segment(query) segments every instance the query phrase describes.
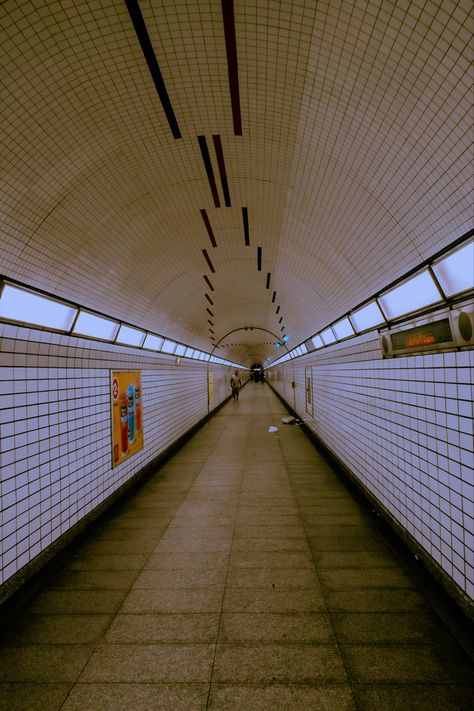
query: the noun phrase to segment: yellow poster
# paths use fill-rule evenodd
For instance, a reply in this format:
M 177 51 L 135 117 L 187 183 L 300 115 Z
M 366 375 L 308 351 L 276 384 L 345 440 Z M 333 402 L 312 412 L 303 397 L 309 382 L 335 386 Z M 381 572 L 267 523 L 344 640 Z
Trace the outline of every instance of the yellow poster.
M 111 376 L 112 402 L 112 453 L 113 467 L 117 466 L 142 448 L 143 444 L 141 385 L 141 375 L 139 371 L 132 372 L 112 371 Z
M 213 373 L 210 371 L 208 371 L 208 394 L 209 404 L 212 403 L 214 395 L 213 378 Z

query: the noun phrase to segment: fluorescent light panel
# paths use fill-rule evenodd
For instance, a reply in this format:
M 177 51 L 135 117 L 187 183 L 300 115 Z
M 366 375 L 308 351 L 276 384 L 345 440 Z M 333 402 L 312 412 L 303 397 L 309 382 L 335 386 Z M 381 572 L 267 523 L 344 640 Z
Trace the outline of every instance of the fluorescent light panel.
M 119 331 L 116 339 L 116 343 L 140 347 L 145 339 L 145 332 L 122 324 L 119 329 Z
M 420 273 L 392 289 L 379 297 L 379 302 L 387 319 L 393 319 L 406 314 L 413 312 L 437 302 L 441 300 L 441 296 L 428 270 L 425 270 Z
M 355 329 L 358 333 L 371 329 L 385 322 L 384 317 L 377 302 L 373 301 L 350 314 L 350 319 Z
M 114 341 L 119 327 L 118 323 L 109 319 L 81 310 L 74 326 L 73 333 L 77 335 L 81 335 L 108 341 Z
M 27 323 L 57 330 L 69 331 L 77 313 L 77 309 L 49 298 L 5 283 L 0 302 L 0 318 Z
M 354 330 L 348 318 L 346 317 L 335 323 L 332 327 L 335 333 L 338 340 L 342 340 L 343 339 L 354 335 Z
M 164 339 L 161 337 L 152 334 L 148 334 L 145 339 L 142 347 L 151 350 L 160 351 L 163 344 Z
M 433 265 L 433 270 L 437 278 L 444 293 L 449 297 L 474 288 L 474 242 L 471 242 Z
M 333 332 L 331 328 L 326 329 L 320 333 L 320 335 L 324 344 L 327 345 L 334 343 L 336 339 Z

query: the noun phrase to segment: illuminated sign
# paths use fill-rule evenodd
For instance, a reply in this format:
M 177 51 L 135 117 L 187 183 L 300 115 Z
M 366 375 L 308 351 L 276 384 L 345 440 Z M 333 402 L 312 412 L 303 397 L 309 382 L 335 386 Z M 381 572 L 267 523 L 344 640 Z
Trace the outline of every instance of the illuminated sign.
M 453 337 L 449 318 L 444 318 L 439 320 L 396 332 L 387 333 L 383 335 L 381 340 L 383 353 L 387 355 L 403 352 L 414 352 L 440 348 L 454 345 Z

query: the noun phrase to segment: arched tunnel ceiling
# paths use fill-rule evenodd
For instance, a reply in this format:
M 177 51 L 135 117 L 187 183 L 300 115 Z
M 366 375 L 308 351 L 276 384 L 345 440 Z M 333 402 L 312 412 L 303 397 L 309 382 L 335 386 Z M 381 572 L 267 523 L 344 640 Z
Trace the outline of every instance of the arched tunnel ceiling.
M 472 0 L 451 1 L 277 0 L 135 0 L 44 1 L 7 0 L 0 5 L 1 101 L 1 274 L 207 351 L 227 332 L 248 325 L 290 335 L 294 346 L 463 234 L 472 226 L 471 159 L 472 121 Z M 275 353 L 270 337 L 262 331 L 241 331 L 234 340 L 222 340 L 220 355 L 251 364 Z M 147 36 L 157 62 L 145 58 Z

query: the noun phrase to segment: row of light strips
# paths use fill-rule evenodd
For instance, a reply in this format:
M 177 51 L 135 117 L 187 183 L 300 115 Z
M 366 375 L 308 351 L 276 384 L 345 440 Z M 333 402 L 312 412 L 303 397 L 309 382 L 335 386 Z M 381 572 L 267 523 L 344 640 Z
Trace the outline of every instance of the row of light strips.
M 385 324 L 390 321 L 407 315 L 451 298 L 474 288 L 474 241 L 471 241 L 433 262 L 415 275 L 405 279 L 396 285 L 319 332 L 310 339 L 315 350 L 355 336 Z M 272 367 L 291 359 L 304 355 L 312 351 L 303 343 L 270 364 Z
M 216 364 L 237 367 L 243 367 L 227 360 L 115 320 L 36 292 L 24 287 L 4 281 L 0 294 L 0 320 L 36 326 L 46 329 L 121 345 L 131 346 L 161 353 L 204 361 Z

